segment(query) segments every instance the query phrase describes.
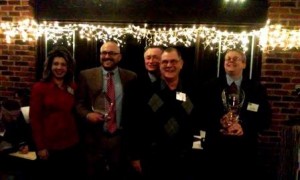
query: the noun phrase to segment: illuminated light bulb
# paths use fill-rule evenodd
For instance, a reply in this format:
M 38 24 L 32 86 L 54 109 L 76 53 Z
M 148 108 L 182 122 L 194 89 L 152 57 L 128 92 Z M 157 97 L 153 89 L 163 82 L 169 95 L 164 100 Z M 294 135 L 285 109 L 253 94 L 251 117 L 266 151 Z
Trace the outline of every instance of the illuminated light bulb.
M 47 22 L 45 21 L 38 25 L 34 20 L 27 19 L 16 23 L 6 22 L 0 23 L 0 30 L 5 36 L 6 43 L 11 43 L 13 38 L 17 36 L 21 37 L 23 41 L 31 41 L 44 35 L 53 43 L 61 42 L 61 39 L 64 39 L 68 45 L 72 45 L 73 35 L 75 32 L 79 32 L 79 38 L 89 40 L 93 39 L 105 41 L 109 39 L 115 39 L 119 44 L 124 44 L 124 37 L 129 34 L 133 36 L 139 43 L 143 39 L 145 39 L 147 43 L 161 45 L 178 45 L 191 46 L 199 38 L 205 47 L 218 48 L 219 41 L 222 41 L 222 50 L 233 47 L 239 47 L 246 50 L 249 43 L 249 37 L 254 36 L 259 38 L 258 44 L 261 49 L 268 50 L 279 47 L 285 50 L 293 48 L 299 48 L 300 44 L 300 30 L 294 30 L 284 29 L 281 24 L 269 25 L 269 19 L 266 25 L 261 29 L 250 32 L 243 31 L 240 33 L 235 33 L 226 31 L 221 31 L 214 27 L 209 28 L 201 25 L 196 28 L 196 24 L 189 28 L 176 27 L 174 28 L 168 28 L 164 27 L 157 30 L 155 28 L 147 29 L 148 25 L 144 23 L 144 27 L 137 26 L 130 24 L 126 27 L 108 26 L 104 26 L 97 24 L 66 24 L 62 25 L 57 22 Z

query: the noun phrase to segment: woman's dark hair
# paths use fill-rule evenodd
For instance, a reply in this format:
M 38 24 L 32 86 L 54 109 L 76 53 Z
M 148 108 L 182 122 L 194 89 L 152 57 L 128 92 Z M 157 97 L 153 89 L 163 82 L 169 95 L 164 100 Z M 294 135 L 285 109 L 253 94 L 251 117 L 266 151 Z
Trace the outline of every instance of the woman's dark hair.
M 64 58 L 67 64 L 67 72 L 64 78 L 64 82 L 65 84 L 69 84 L 74 81 L 74 80 L 75 60 L 73 58 L 71 54 L 68 50 L 68 49 L 62 46 L 56 46 L 48 53 L 47 58 L 47 59 L 44 64 L 44 69 L 43 74 L 42 81 L 47 82 L 51 81 L 51 79 L 53 75 L 51 69 L 54 59 L 54 58 L 59 57 Z
M 9 99 L 2 102 L 2 107 L 9 111 L 18 110 L 20 110 L 21 106 L 19 102 L 15 100 Z

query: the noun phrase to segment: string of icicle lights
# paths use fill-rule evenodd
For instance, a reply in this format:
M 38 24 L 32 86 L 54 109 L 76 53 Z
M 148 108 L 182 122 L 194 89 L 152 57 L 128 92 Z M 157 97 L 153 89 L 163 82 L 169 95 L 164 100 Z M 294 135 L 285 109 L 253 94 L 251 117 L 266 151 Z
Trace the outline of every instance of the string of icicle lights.
M 193 45 L 198 37 L 205 48 L 216 49 L 214 48 L 222 47 L 222 51 L 233 48 L 239 48 L 248 51 L 249 37 L 257 37 L 259 46 L 264 51 L 271 51 L 277 48 L 284 50 L 288 50 L 293 48 L 300 49 L 300 30 L 293 30 L 285 29 L 280 25 L 271 25 L 267 22 L 263 28 L 249 32 L 235 32 L 221 31 L 214 27 L 207 27 L 202 25 L 198 26 L 195 25 L 189 28 L 178 27 L 174 28 L 148 28 L 147 23 L 143 27 L 130 24 L 130 25 L 123 27 L 113 26 L 89 23 L 60 24 L 59 22 L 45 22 L 38 24 L 33 20 L 27 19 L 16 23 L 12 22 L 2 22 L 0 25 L 0 33 L 4 33 L 7 43 L 11 43 L 12 39 L 20 39 L 24 41 L 34 41 L 43 36 L 48 40 L 51 40 L 54 44 L 63 39 L 67 41 L 68 45 L 72 45 L 72 40 L 77 31 L 82 39 L 92 40 L 92 39 L 105 41 L 110 40 L 114 40 L 123 45 L 127 36 L 130 35 L 139 42 L 145 40 L 147 45 L 155 45 L 170 46 L 183 45 L 188 47 Z

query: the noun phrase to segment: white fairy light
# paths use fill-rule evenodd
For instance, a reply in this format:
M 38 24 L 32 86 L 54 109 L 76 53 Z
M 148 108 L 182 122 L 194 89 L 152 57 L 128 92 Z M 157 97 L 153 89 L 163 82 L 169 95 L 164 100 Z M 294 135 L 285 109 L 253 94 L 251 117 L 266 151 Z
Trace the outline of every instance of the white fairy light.
M 231 3 L 229 2 L 238 3 L 243 3 L 247 0 L 224 0 L 225 3 Z
M 5 36 L 6 43 L 12 43 L 12 40 L 19 38 L 24 41 L 32 41 L 44 36 L 52 43 L 57 43 L 61 40 L 67 41 L 68 45 L 72 46 L 74 32 L 78 32 L 80 38 L 88 40 L 100 40 L 104 42 L 110 40 L 115 40 L 121 45 L 125 43 L 126 37 L 130 35 L 140 43 L 141 43 L 144 39 L 147 45 L 161 45 L 165 46 L 174 45 L 182 45 L 188 47 L 194 45 L 198 37 L 205 48 L 214 49 L 218 48 L 221 42 L 222 51 L 225 51 L 230 48 L 240 48 L 247 52 L 249 44 L 249 37 L 255 36 L 259 39 L 258 44 L 262 51 L 268 51 L 276 49 L 274 48 L 279 48 L 283 50 L 288 50 L 293 48 L 300 49 L 300 30 L 288 29 L 284 29 L 281 24 L 269 25 L 269 20 L 263 28 L 249 32 L 244 31 L 239 33 L 218 30 L 216 27 L 205 27 L 204 25 L 188 27 L 181 27 L 179 26 L 167 28 L 168 27 L 148 28 L 147 24 L 140 26 L 130 24 L 126 26 L 109 25 L 105 25 L 98 23 L 69 23 L 49 22 L 45 21 L 38 25 L 34 20 L 26 19 L 18 22 L 0 22 L 0 30 Z

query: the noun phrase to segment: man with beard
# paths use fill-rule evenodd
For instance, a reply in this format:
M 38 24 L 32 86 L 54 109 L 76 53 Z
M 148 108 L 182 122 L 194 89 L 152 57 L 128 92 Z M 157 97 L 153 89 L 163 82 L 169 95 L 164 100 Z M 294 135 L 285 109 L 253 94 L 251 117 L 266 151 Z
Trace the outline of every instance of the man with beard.
M 98 67 L 82 71 L 79 76 L 79 87 L 76 93 L 77 103 L 76 110 L 81 117 L 85 119 L 85 125 L 84 141 L 86 149 L 87 161 L 87 171 L 88 175 L 87 179 L 124 179 L 126 168 L 126 161 L 123 143 L 123 132 L 122 128 L 123 124 L 121 117 L 124 91 L 128 83 L 136 78 L 136 74 L 131 71 L 117 67 L 122 57 L 118 44 L 113 41 L 108 41 L 103 44 L 100 49 L 100 59 L 101 67 Z

